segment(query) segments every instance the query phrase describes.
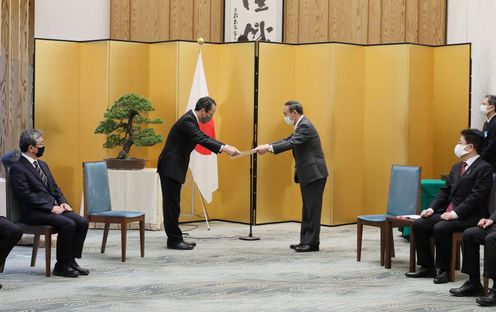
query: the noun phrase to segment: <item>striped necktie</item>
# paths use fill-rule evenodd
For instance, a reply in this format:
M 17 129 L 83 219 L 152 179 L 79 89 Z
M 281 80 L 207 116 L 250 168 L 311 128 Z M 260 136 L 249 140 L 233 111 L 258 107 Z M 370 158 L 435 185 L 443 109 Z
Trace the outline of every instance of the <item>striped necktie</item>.
M 45 174 L 36 160 L 33 163 L 37 172 L 40 176 L 45 186 L 48 188 L 48 184 L 46 175 Z
M 466 168 L 468 164 L 465 162 L 463 162 L 462 165 L 460 174 L 460 178 L 465 172 Z M 449 212 L 453 211 L 454 207 L 453 208 L 453 204 L 451 201 L 449 205 L 447 208 L 447 212 Z

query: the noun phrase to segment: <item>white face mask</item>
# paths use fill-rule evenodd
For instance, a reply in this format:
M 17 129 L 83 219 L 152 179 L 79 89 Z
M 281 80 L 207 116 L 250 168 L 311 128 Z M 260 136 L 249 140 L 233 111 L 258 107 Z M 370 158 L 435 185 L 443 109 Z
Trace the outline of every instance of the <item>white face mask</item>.
M 292 121 L 290 118 L 290 116 L 285 116 L 284 119 L 285 123 L 289 125 L 294 125 L 293 119 Z
M 464 155 L 468 153 L 470 153 L 464 149 L 468 145 L 461 144 L 457 144 L 454 149 L 454 152 L 457 157 L 460 158 Z
M 486 115 L 488 112 L 488 106 L 483 104 L 481 104 L 480 107 L 480 113 Z

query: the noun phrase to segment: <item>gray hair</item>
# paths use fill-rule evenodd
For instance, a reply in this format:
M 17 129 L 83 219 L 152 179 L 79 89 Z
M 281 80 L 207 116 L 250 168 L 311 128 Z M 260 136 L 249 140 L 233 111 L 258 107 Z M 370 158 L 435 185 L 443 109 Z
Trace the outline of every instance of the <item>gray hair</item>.
M 491 105 L 496 106 L 496 97 L 495 95 L 491 95 L 489 94 L 485 96 L 486 99 L 487 97 L 489 105 Z
M 27 152 L 28 150 L 29 145 L 36 146 L 37 142 L 36 142 L 43 134 L 41 130 L 35 129 L 29 129 L 22 132 L 22 133 L 19 140 L 19 146 L 21 151 L 23 152 Z
M 288 106 L 289 111 L 291 112 L 296 111 L 299 115 L 303 114 L 303 109 L 302 105 L 298 101 L 292 100 L 285 102 L 285 106 Z

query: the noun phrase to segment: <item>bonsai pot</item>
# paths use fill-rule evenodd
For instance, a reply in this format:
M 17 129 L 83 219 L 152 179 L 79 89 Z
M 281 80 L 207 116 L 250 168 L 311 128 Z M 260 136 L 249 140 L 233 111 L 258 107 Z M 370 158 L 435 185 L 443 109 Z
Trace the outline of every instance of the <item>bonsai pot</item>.
M 124 159 L 110 158 L 106 158 L 105 161 L 108 169 L 127 170 L 140 170 L 145 168 L 145 159 Z

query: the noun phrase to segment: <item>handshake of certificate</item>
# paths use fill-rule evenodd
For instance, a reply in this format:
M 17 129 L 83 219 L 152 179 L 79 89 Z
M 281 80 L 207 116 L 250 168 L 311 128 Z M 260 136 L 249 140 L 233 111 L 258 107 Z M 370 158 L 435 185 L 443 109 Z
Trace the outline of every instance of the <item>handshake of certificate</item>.
M 240 152 L 237 148 L 227 145 L 225 145 L 222 150 L 223 151 L 227 153 L 232 158 L 238 158 L 247 156 L 251 155 L 255 153 L 259 153 L 261 155 L 265 154 L 266 152 L 270 151 L 270 148 L 268 144 L 263 144 L 265 145 L 260 145 L 253 149 L 245 151 Z

